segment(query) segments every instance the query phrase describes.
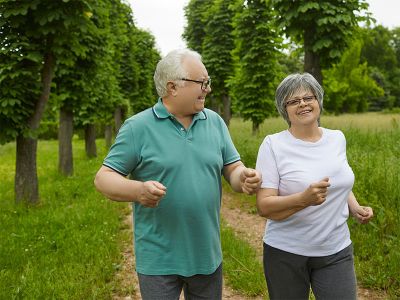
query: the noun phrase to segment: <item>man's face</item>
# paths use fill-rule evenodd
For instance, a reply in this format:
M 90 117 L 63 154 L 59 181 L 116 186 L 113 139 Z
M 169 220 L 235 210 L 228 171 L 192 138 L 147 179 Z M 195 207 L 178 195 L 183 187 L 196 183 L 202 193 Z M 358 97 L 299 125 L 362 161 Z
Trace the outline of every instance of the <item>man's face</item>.
M 188 115 L 192 115 L 201 111 L 204 109 L 206 96 L 211 90 L 210 86 L 202 90 L 202 84 L 197 82 L 187 81 L 182 81 L 184 82 L 183 86 L 178 87 L 177 101 L 177 105 L 179 105 L 179 110 L 184 114 Z M 205 67 L 202 62 L 192 57 L 188 57 L 184 60 L 183 65 L 184 69 L 187 70 L 187 75 L 186 79 L 198 81 L 203 81 L 208 79 L 208 73 Z

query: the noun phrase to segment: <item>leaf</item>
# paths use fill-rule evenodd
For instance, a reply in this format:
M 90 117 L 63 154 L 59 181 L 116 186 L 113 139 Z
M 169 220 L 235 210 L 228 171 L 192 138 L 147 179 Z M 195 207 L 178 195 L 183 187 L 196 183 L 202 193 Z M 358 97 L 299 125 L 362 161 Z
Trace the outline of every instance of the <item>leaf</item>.
M 29 52 L 28 54 L 24 56 L 25 59 L 30 60 L 35 62 L 40 63 L 43 61 L 43 56 L 38 52 Z

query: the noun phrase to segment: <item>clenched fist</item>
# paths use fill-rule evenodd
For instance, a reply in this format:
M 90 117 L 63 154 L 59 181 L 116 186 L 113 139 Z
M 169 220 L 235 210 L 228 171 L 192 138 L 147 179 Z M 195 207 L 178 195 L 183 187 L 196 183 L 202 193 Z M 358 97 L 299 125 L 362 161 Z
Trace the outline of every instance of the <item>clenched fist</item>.
M 156 181 L 145 181 L 147 182 L 143 182 L 141 188 L 138 199 L 137 199 L 140 204 L 147 207 L 154 207 L 158 206 L 159 201 L 165 196 L 166 192 L 166 187 L 160 183 Z

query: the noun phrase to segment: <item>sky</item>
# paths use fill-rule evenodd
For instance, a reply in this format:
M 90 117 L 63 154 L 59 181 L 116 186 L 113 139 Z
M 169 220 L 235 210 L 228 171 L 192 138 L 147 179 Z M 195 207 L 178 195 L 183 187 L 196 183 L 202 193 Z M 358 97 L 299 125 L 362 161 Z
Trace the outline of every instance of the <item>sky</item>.
M 163 56 L 173 49 L 181 48 L 185 48 L 185 43 L 181 37 L 183 32 L 184 26 L 186 26 L 186 22 L 183 9 L 189 1 L 187 0 L 127 0 L 132 7 L 135 23 L 138 27 L 151 32 L 156 37 L 156 45 Z M 366 0 L 369 4 L 369 10 L 377 21 L 376 25 L 382 25 L 390 29 L 400 26 L 400 0 Z

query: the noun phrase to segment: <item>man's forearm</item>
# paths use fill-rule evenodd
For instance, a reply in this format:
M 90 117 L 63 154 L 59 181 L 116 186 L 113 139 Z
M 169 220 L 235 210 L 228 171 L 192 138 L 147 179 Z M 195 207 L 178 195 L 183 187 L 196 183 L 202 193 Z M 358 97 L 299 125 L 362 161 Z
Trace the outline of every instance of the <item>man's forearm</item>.
M 102 167 L 96 175 L 94 183 L 97 190 L 110 199 L 116 201 L 128 202 L 137 201 L 142 182 L 128 179 L 117 173 L 112 171 L 107 170 L 106 167 Z

